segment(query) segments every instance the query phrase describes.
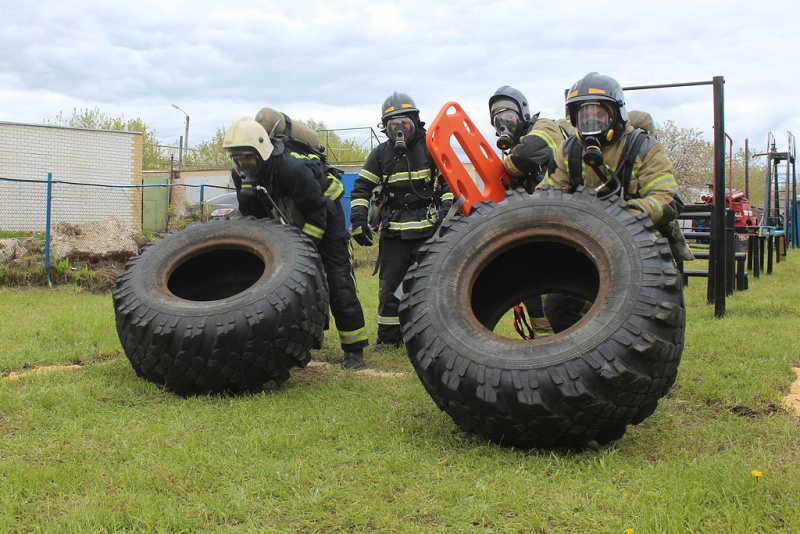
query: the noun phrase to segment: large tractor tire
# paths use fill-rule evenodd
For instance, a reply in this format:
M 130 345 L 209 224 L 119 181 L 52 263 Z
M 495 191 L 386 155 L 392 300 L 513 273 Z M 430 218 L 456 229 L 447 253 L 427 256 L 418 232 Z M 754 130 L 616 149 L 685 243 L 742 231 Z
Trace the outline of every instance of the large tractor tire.
M 117 331 L 123 348 L 137 375 L 182 395 L 247 392 L 258 391 L 268 382 L 280 383 L 289 378 L 291 367 L 304 367 L 310 359 L 310 348 L 321 348 L 329 303 L 323 267 L 311 241 L 296 229 L 265 219 L 247 218 L 196 224 L 148 246 L 141 255 L 130 260 L 113 293 Z
M 438 407 L 450 415 L 459 427 L 504 445 L 528 448 L 581 447 L 594 440 L 602 444 L 622 437 L 628 424 L 637 424 L 653 413 L 659 399 L 669 392 L 675 380 L 684 342 L 685 314 L 680 273 L 673 263 L 667 241 L 654 235 L 652 224 L 644 215 L 630 216 L 624 200 L 599 200 L 593 190 L 580 188 L 573 194 L 563 194 L 561 188 L 546 188 L 537 196 L 519 191 L 508 192 L 502 202 L 476 204 L 468 217 L 456 217 L 422 248 L 417 261 L 404 278 L 400 314 L 408 355 L 419 377 Z M 559 293 L 585 298 L 594 304 L 575 325 L 554 336 L 528 340 L 501 336 L 493 331 L 498 322 L 516 304 L 533 295 Z

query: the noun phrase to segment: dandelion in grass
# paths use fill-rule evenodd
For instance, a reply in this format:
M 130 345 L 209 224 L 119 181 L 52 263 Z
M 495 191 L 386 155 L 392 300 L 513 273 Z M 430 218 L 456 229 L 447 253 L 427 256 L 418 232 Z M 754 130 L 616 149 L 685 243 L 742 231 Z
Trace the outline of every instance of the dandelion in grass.
M 751 473 L 752 476 L 756 478 L 756 479 L 758 482 L 763 473 L 761 471 L 757 470 L 752 470 Z

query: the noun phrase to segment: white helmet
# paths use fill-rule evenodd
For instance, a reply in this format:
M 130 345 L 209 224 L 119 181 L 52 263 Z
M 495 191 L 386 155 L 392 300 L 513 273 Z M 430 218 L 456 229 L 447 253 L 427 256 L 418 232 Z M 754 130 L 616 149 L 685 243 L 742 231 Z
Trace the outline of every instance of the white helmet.
M 266 161 L 273 152 L 274 147 L 269 138 L 268 134 L 262 125 L 254 119 L 247 117 L 242 117 L 234 122 L 230 129 L 226 132 L 223 142 L 223 147 L 231 158 L 235 160 L 236 156 L 253 155 L 258 155 L 262 161 Z

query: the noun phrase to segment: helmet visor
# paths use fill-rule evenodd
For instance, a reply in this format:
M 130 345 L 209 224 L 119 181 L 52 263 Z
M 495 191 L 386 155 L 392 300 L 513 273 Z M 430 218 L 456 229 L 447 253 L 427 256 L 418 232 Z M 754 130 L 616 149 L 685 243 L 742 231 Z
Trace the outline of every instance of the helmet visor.
M 498 135 L 504 135 L 502 134 L 513 135 L 520 121 L 520 117 L 517 111 L 512 109 L 505 109 L 500 111 L 493 116 L 493 125 Z
M 387 136 L 394 141 L 398 136 L 398 132 L 402 132 L 405 140 L 411 139 L 415 132 L 416 127 L 413 120 L 404 116 L 397 116 L 390 119 L 386 122 L 386 126 Z
M 612 117 L 607 107 L 597 102 L 589 102 L 580 106 L 578 110 L 576 127 L 582 136 L 598 136 L 608 131 L 611 127 Z

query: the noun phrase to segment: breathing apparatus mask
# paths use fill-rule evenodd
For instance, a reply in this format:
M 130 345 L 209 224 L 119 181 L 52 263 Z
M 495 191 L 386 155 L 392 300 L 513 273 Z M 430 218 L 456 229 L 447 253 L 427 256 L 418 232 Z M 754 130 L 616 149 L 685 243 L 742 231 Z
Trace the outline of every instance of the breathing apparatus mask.
M 595 138 L 597 144 L 602 145 L 612 140 L 614 137 L 615 132 L 613 128 L 614 119 L 614 115 L 610 109 L 602 103 L 598 102 L 588 102 L 583 104 L 578 108 L 576 124 L 578 135 L 584 145 L 588 147 L 586 140 L 590 138 Z
M 405 156 L 408 152 L 407 143 L 412 140 L 416 131 L 416 126 L 414 122 L 411 118 L 403 116 L 396 116 L 386 121 L 386 134 L 389 139 L 394 141 L 394 151 L 397 156 Z
M 493 119 L 492 123 L 496 131 L 498 138 L 496 144 L 499 149 L 503 151 L 509 150 L 516 143 L 516 133 L 519 127 L 520 121 L 519 113 L 513 109 L 503 109 L 493 115 Z
M 259 155 L 254 151 L 234 151 L 230 150 L 229 155 L 232 161 L 235 172 L 242 177 L 242 183 L 246 186 L 256 186 L 259 182 L 259 171 L 262 161 Z

